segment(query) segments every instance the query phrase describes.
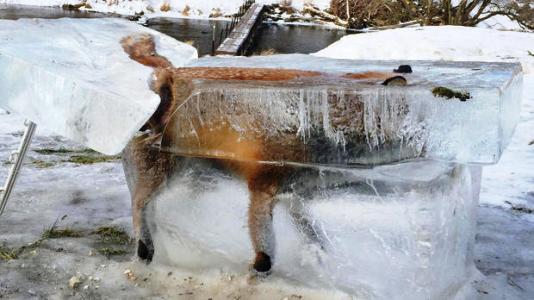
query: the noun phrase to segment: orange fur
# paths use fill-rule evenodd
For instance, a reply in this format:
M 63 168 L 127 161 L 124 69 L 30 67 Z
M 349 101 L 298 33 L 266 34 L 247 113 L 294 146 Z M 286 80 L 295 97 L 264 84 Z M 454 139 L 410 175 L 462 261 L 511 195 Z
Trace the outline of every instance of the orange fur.
M 246 68 L 224 67 L 191 67 L 187 68 L 180 68 L 174 69 L 174 75 L 178 77 L 194 79 L 224 80 L 251 81 L 285 81 L 303 78 L 317 77 L 323 75 L 323 74 L 319 72 L 285 69 L 259 68 Z

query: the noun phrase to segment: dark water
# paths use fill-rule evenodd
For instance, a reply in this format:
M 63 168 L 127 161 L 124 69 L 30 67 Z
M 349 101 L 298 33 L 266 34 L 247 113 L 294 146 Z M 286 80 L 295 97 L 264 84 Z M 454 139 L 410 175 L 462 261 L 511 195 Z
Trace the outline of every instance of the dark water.
M 194 19 L 161 18 L 160 18 L 155 18 L 148 21 L 147 26 L 150 28 L 168 35 L 178 40 L 186 42 L 189 41 L 193 42 L 193 46 L 197 48 L 200 56 L 206 55 L 211 53 L 214 28 L 216 33 L 219 33 L 222 28 L 229 22 L 225 21 L 216 20 Z M 215 34 L 217 42 L 220 39 L 218 34 Z
M 40 7 L 34 6 L 14 5 L 10 5 L 0 4 L 0 19 L 6 19 L 15 20 L 21 18 L 36 18 L 55 19 L 64 17 L 75 18 L 91 18 L 114 17 L 118 15 L 84 11 L 70 10 L 66 10 L 56 7 Z
M 315 52 L 326 47 L 347 34 L 345 31 L 312 26 L 292 25 L 264 24 L 250 52 L 257 53 L 271 49 L 278 53 L 308 53 Z M 177 39 L 181 41 L 191 41 L 201 56 L 211 53 L 213 32 L 215 26 L 215 37 L 218 42 L 220 30 L 225 27 L 228 21 L 215 20 L 195 19 L 155 18 L 149 20 L 147 26 Z M 65 17 L 78 18 L 122 17 L 117 15 L 83 11 L 65 10 L 60 8 L 13 5 L 0 5 L 0 19 L 39 18 L 55 19 Z
M 318 51 L 337 41 L 344 36 L 347 35 L 346 31 L 315 26 L 297 25 L 284 25 L 264 23 L 258 38 L 253 46 L 252 51 L 258 53 L 272 48 L 275 52 L 284 54 L 291 53 L 301 53 L 306 54 Z

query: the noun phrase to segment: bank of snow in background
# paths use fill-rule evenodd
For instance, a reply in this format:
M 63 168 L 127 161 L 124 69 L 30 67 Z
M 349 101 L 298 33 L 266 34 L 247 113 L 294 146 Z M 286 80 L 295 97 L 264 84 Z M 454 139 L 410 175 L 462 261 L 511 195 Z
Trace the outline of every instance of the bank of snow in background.
M 155 16 L 160 15 L 164 16 L 183 17 L 220 17 L 233 14 L 237 12 L 239 8 L 244 2 L 243 0 L 222 0 L 216 1 L 194 0 L 134 0 L 130 1 L 102 0 L 88 0 L 82 9 L 94 10 L 94 11 L 115 13 L 127 15 L 133 15 L 137 13 L 143 12 L 148 15 Z M 78 0 L 0 0 L 0 4 L 13 4 L 43 6 L 61 6 L 65 4 L 78 4 L 83 1 Z M 321 9 L 328 9 L 331 0 L 294 0 L 290 2 L 292 6 L 300 10 L 306 5 L 310 4 L 316 6 Z M 255 3 L 268 4 L 278 3 L 286 1 L 268 0 L 259 0 Z

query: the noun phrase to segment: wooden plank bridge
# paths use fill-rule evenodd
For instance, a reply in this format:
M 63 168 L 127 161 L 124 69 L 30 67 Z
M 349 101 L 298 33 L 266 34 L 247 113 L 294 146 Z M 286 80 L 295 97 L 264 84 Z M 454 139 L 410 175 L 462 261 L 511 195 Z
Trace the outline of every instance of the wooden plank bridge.
M 261 25 L 263 18 L 263 14 L 265 10 L 265 6 L 262 4 L 252 4 L 243 16 L 239 22 L 233 29 L 225 40 L 220 45 L 215 52 L 216 55 L 243 55 L 246 51 L 253 41 L 255 34 Z

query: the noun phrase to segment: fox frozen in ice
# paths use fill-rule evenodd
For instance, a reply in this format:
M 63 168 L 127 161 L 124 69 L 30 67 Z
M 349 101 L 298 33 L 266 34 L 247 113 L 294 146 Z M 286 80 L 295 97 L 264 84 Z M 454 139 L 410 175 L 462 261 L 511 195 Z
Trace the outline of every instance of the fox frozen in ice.
M 144 208 L 172 173 L 178 160 L 173 154 L 160 152 L 158 148 L 153 147 L 153 143 L 160 138 L 175 109 L 193 93 L 192 79 L 267 81 L 286 81 L 299 78 L 319 77 L 327 75 L 319 72 L 284 69 L 216 67 L 202 67 L 174 68 L 168 60 L 156 53 L 155 44 L 150 35 L 128 36 L 121 41 L 124 51 L 134 60 L 144 65 L 154 68 L 154 78 L 151 88 L 161 97 L 161 105 L 142 129 L 144 133 L 135 138 L 124 151 L 123 160 L 125 170 L 130 169 L 133 181 L 129 183 L 132 199 L 134 229 L 138 243 L 137 253 L 140 258 L 151 261 L 154 251 L 151 237 L 144 214 Z M 261 273 L 270 271 L 274 252 L 274 241 L 272 223 L 272 214 L 277 196 L 292 182 L 303 181 L 301 170 L 290 166 L 271 165 L 254 162 L 262 160 L 261 154 L 270 145 L 264 145 L 259 141 L 237 142 L 231 131 L 226 132 L 205 130 L 198 133 L 203 140 L 231 148 L 232 152 L 242 155 L 246 161 L 226 161 L 213 159 L 214 162 L 245 180 L 248 186 L 250 197 L 248 217 L 249 233 L 255 253 L 255 258 L 252 266 L 254 270 Z M 391 73 L 373 72 L 345 74 L 341 75 L 346 79 L 370 79 L 383 81 L 387 85 L 406 85 L 406 79 Z M 312 240 L 318 241 L 318 237 L 306 218 L 297 208 L 291 213 L 295 220 Z M 288 140 L 292 137 L 280 137 Z M 298 143 L 302 141 L 294 139 Z

